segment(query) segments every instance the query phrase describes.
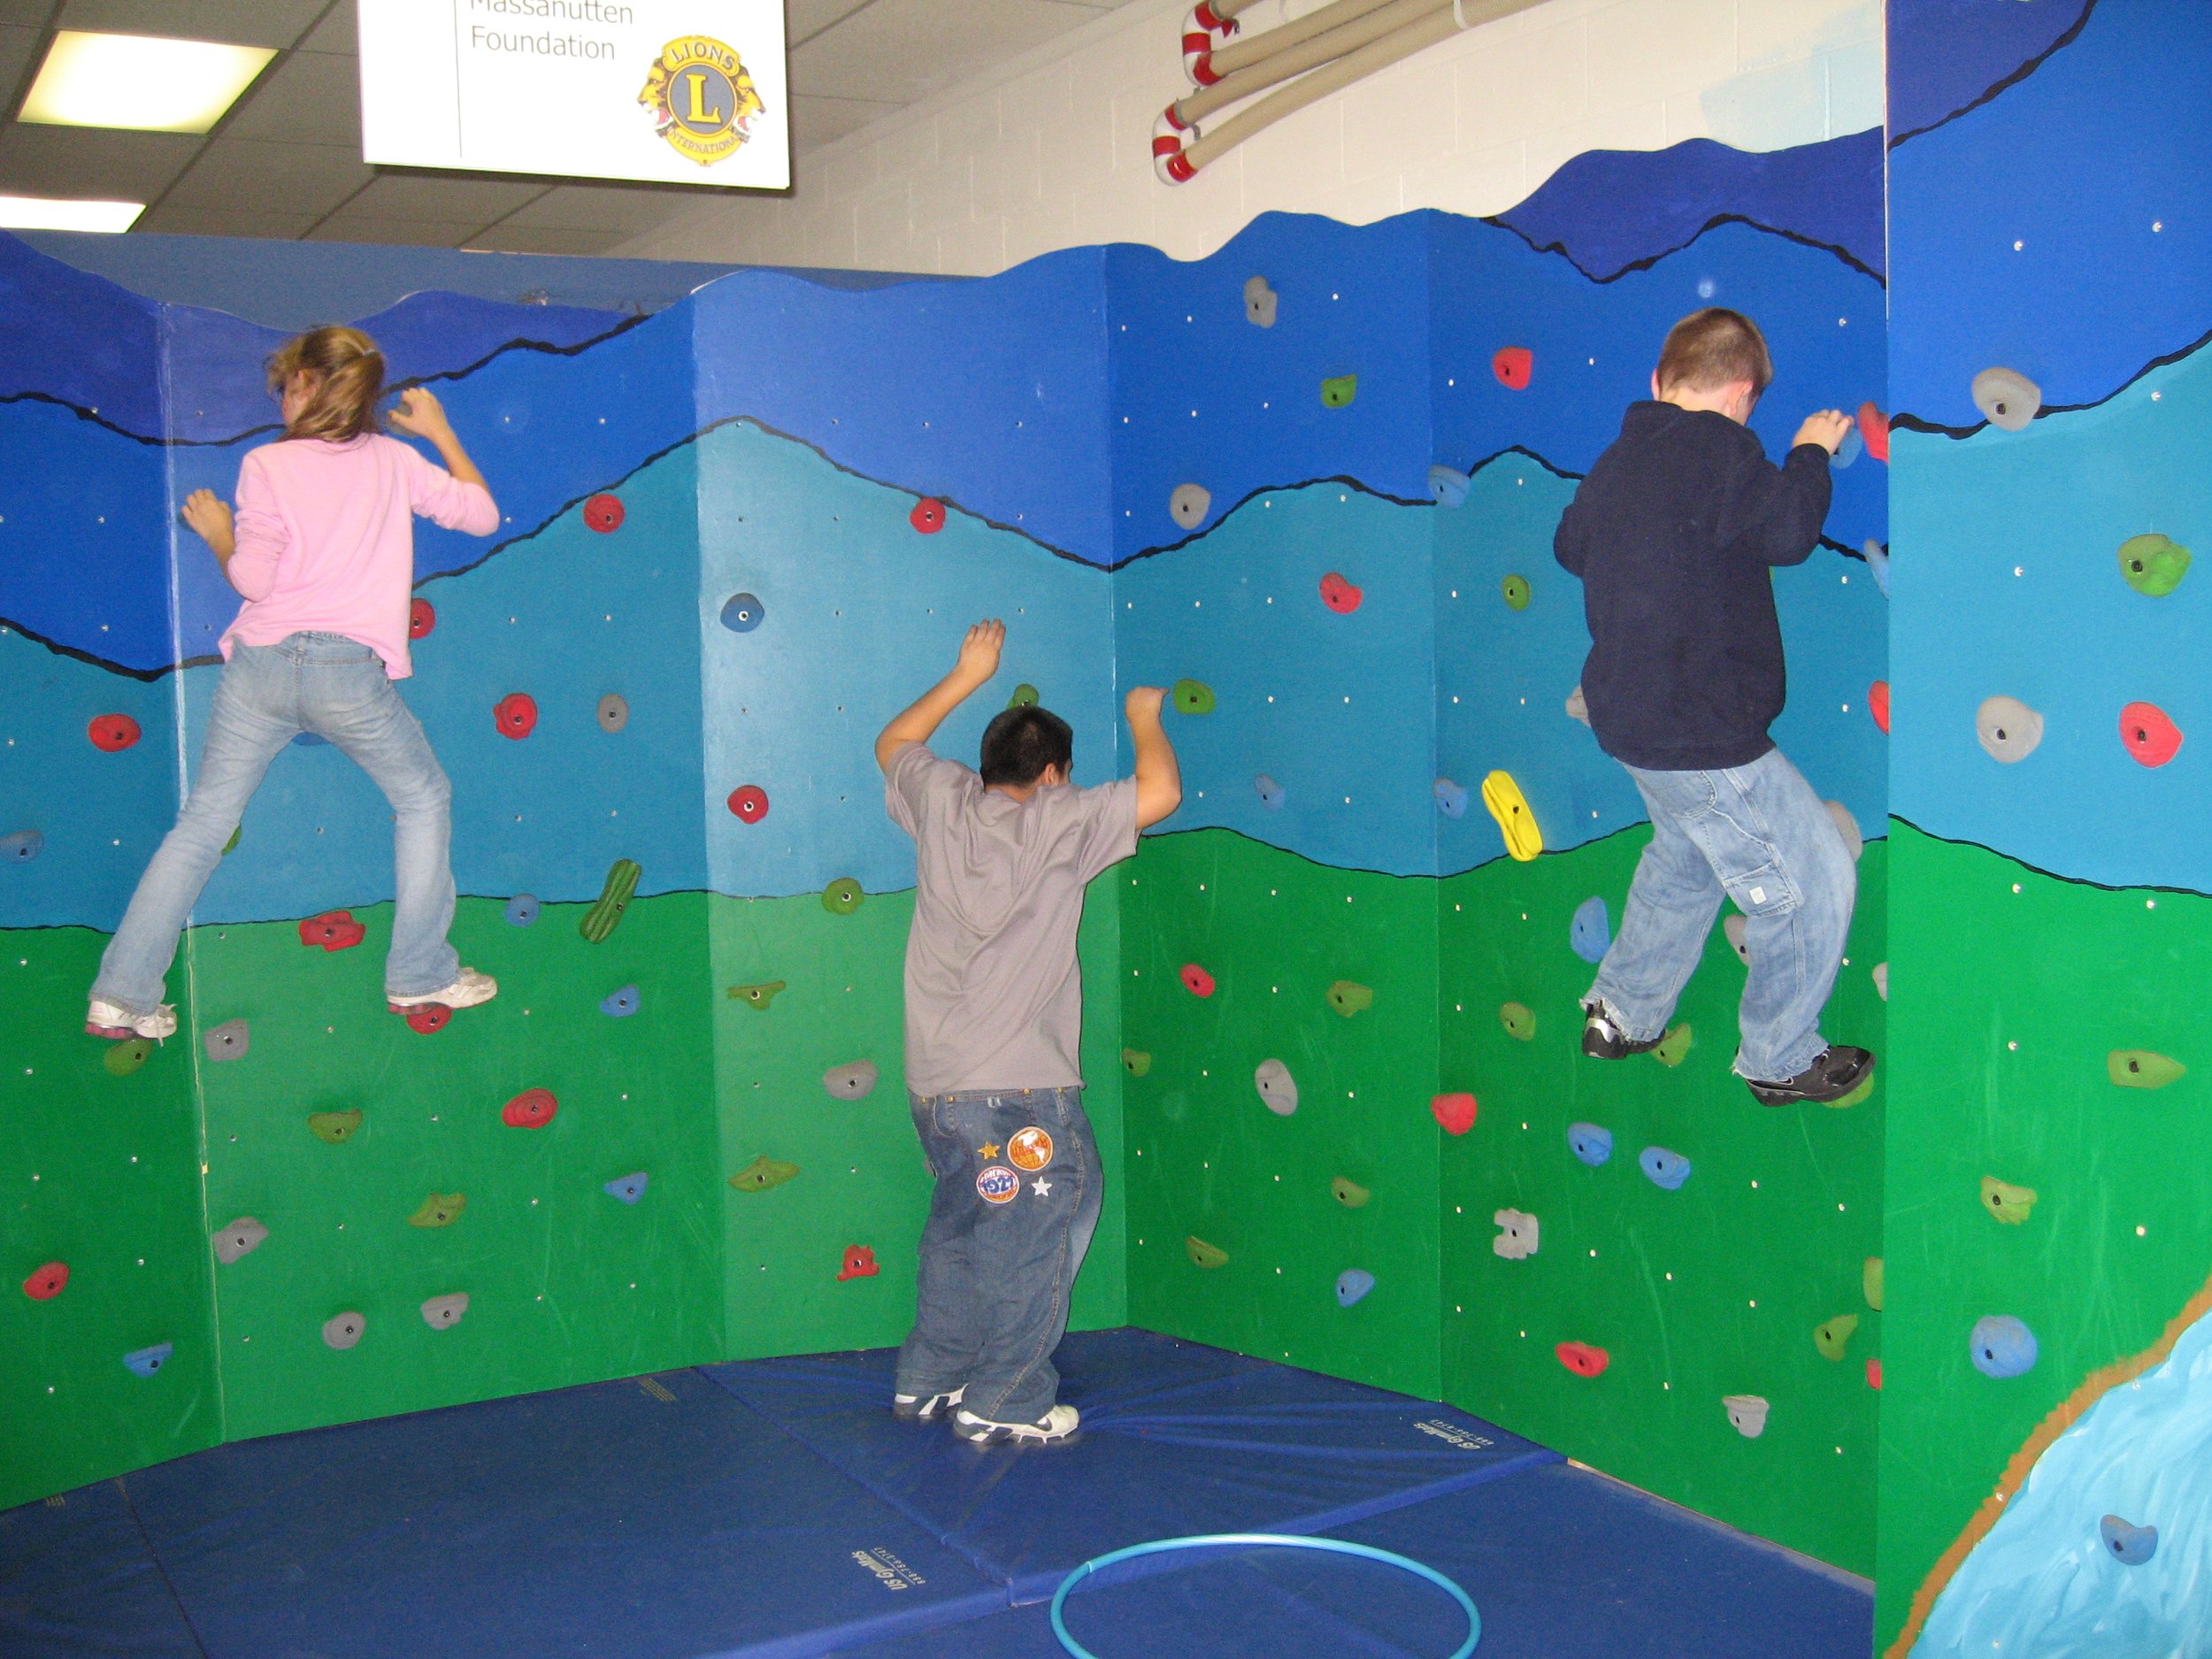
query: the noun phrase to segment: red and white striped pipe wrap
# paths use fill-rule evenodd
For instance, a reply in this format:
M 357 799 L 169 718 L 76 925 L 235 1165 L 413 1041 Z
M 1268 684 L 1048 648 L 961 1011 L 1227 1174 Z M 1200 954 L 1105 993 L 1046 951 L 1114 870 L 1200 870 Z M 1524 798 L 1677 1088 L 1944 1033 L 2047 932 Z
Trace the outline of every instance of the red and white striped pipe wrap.
M 1173 184 L 1188 180 L 1197 171 L 1183 156 L 1186 136 L 1194 141 L 1199 134 L 1199 128 L 1179 119 L 1174 104 L 1168 105 L 1156 122 L 1151 148 L 1157 173 L 1164 182 Z
M 1210 66 L 1211 50 L 1239 30 L 1235 19 L 1219 18 L 1203 0 L 1187 16 L 1182 35 L 1183 64 L 1187 77 L 1194 88 L 1212 85 L 1221 78 Z

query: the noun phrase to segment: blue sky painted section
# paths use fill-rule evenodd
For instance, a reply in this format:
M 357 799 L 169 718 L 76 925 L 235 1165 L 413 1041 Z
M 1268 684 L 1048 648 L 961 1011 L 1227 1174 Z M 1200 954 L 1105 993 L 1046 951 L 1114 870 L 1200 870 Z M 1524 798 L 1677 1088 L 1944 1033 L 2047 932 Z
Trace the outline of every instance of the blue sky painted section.
M 2078 22 L 2093 0 L 2038 0 L 2033 4 L 1987 0 L 1888 0 L 1889 127 L 1897 134 L 1912 134 L 1932 126 L 1968 106 L 2047 51 Z

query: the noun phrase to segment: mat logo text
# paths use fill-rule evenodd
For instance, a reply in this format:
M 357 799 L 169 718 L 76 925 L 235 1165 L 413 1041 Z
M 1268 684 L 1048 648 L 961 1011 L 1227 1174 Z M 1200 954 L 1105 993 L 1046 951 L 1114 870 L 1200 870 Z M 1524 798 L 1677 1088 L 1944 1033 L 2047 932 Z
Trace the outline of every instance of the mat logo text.
M 1417 1422 L 1414 1426 L 1420 1432 L 1443 1440 L 1458 1448 L 1465 1450 L 1481 1449 L 1495 1444 L 1490 1439 L 1470 1432 L 1444 1421 L 1430 1419 Z
M 888 1591 L 900 1591 L 926 1584 L 926 1578 L 891 1551 L 879 1547 L 872 1550 L 856 1549 L 851 1552 L 851 1558 L 875 1576 L 881 1586 Z

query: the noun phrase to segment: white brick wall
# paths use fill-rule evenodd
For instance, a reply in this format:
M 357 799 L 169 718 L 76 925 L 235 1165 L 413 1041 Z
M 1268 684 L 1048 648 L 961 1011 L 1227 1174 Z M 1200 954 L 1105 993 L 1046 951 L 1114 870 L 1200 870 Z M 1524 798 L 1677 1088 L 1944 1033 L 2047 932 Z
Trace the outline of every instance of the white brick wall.
M 1148 152 L 1154 121 L 1164 104 L 1185 93 L 1179 41 L 1189 0 L 1133 1 L 979 81 L 897 114 L 801 158 L 789 198 L 718 198 L 616 251 L 634 256 L 986 275 L 1058 247 L 1120 241 L 1151 243 L 1180 258 L 1202 257 L 1263 211 L 1309 211 L 1361 224 L 1420 206 L 1482 216 L 1517 204 L 1571 157 L 1588 149 L 1653 149 L 1705 135 L 1748 150 L 1776 149 L 1867 129 L 1883 119 L 1881 0 L 1555 0 L 1461 35 L 1276 125 L 1179 187 L 1158 181 Z M 1311 10 L 1320 0 L 1265 0 L 1245 17 L 1249 30 Z

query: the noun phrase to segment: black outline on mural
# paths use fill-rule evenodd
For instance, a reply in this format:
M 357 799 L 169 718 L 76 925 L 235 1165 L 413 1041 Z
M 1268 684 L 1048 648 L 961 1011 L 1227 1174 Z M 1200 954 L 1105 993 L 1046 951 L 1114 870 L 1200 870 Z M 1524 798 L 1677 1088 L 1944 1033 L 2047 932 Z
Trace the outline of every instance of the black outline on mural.
M 1487 217 L 1479 222 L 1509 232 L 1538 253 L 1560 256 L 1594 285 L 1604 286 L 1632 273 L 1648 271 L 1667 259 L 1687 250 L 1709 233 L 1734 223 L 1834 257 L 1849 267 L 1886 288 L 1886 278 L 1842 246 L 1763 222 L 1742 213 L 1723 212 L 1715 215 L 1681 243 L 1625 264 L 1609 275 L 1598 275 L 1574 257 L 1563 241 L 1540 243 L 1502 216 Z
M 2150 359 L 2108 392 L 2090 402 L 2062 405 L 2047 405 L 2039 408 L 2033 419 L 2039 420 L 2049 416 L 2093 411 L 2111 403 L 2157 370 L 2183 362 L 2212 344 L 2212 331 L 2208 331 L 2193 342 Z M 1963 441 L 1986 430 L 1991 423 L 1985 420 L 1968 426 L 1951 426 L 1908 413 L 1901 412 L 1891 416 L 1892 426 Z
M 2099 4 L 2099 0 L 2085 0 L 2082 12 L 2076 21 L 2041 51 L 2033 56 L 1966 104 L 1934 121 L 1889 138 L 1886 149 L 1892 151 L 1909 141 L 1936 130 L 1993 101 L 2004 92 L 2029 79 L 2058 52 L 2073 43 L 2085 29 Z

